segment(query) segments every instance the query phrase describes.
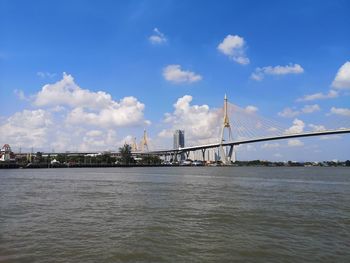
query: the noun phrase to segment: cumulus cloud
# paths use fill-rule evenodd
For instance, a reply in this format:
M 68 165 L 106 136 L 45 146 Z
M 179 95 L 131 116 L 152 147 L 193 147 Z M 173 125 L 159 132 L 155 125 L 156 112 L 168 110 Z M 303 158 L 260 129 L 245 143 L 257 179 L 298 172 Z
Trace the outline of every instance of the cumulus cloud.
M 143 117 L 144 104 L 138 102 L 136 98 L 132 97 L 124 97 L 120 102 L 113 105 L 108 106 L 96 112 L 92 112 L 88 109 L 81 107 L 74 108 L 67 116 L 67 122 L 71 124 L 86 124 L 90 125 L 107 127 L 118 126 L 124 126 L 141 125 L 146 124 Z
M 296 116 L 300 114 L 300 111 L 294 110 L 288 107 L 284 109 L 282 110 L 284 111 L 278 112 L 278 114 L 279 116 L 287 118 L 291 118 Z
M 296 118 L 295 120 L 294 118 L 293 125 L 285 131 L 285 134 L 294 134 L 301 133 L 303 132 L 305 127 L 305 123 L 303 121 Z
M 306 114 L 308 114 L 319 111 L 321 110 L 319 106 L 320 105 L 315 104 L 313 105 L 306 105 L 300 110 L 296 110 L 288 107 L 283 109 L 283 111 L 279 112 L 278 115 L 282 117 L 288 118 L 292 118 L 297 116 L 303 113 Z
M 163 44 L 167 42 L 167 38 L 165 36 L 162 32 L 160 32 L 158 28 L 154 28 L 153 30 L 153 34 L 148 38 L 150 43 L 156 45 L 158 45 Z
M 108 130 L 93 130 L 81 132 L 82 139 L 78 146 L 78 150 L 81 151 L 91 151 L 91 149 L 96 150 L 112 150 L 110 149 L 116 150 L 117 146 L 123 144 L 120 142 L 118 142 L 118 137 L 116 131 L 111 129 L 106 129 Z
M 227 35 L 224 39 L 217 47 L 218 50 L 222 53 L 230 58 L 236 62 L 243 65 L 249 64 L 250 62 L 249 58 L 246 56 L 245 52 L 246 46 L 245 42 L 243 38 L 237 35 Z
M 330 90 L 329 92 L 325 94 L 323 93 L 317 93 L 306 95 L 302 97 L 297 99 L 298 102 L 309 101 L 325 99 L 335 98 L 339 96 L 338 92 L 334 90 Z
M 87 132 L 86 131 L 86 136 L 93 137 L 97 137 L 102 135 L 104 133 L 100 130 L 91 130 Z
M 202 78 L 202 76 L 193 72 L 184 70 L 182 70 L 180 65 L 167 65 L 163 70 L 163 77 L 168 81 L 174 83 L 191 83 L 200 81 Z
M 292 139 L 288 140 L 288 146 L 295 147 L 299 147 L 304 145 L 304 143 L 298 139 Z
M 300 102 L 318 100 L 335 98 L 339 97 L 341 90 L 343 90 L 350 89 L 350 61 L 347 61 L 340 67 L 331 85 L 332 89 L 327 93 L 322 93 L 322 92 L 311 94 L 309 94 L 297 99 L 298 102 Z
M 338 71 L 334 80 L 333 79 L 332 87 L 336 89 L 350 89 L 350 61 L 347 61 L 342 65 Z
M 308 125 L 312 130 L 313 131 L 318 132 L 326 130 L 325 126 L 321 125 L 308 124 L 310 125 Z
M 260 147 L 263 149 L 268 149 L 279 148 L 280 146 L 280 144 L 278 143 L 265 143 Z
M 316 112 L 321 110 L 319 106 L 320 105 L 315 104 L 313 105 L 306 105 L 302 108 L 302 112 L 305 113 L 311 113 Z
M 216 109 L 210 109 L 208 105 L 191 105 L 193 97 L 189 95 L 185 95 L 177 100 L 177 101 L 174 105 L 174 112 L 165 114 L 164 118 L 164 122 L 168 127 L 162 130 L 158 135 L 162 137 L 166 137 L 170 138 L 173 134 L 174 130 L 181 129 L 186 130 L 186 145 L 197 144 L 210 142 L 217 142 L 219 135 L 219 121 L 221 120 L 220 116 L 220 111 Z
M 85 89 L 80 88 L 74 81 L 74 79 L 70 74 L 63 73 L 63 78 L 59 81 L 53 84 L 48 84 L 43 86 L 41 90 L 34 97 L 34 106 L 57 106 L 59 105 L 73 107 L 87 107 L 95 109 L 103 108 L 114 103 L 110 94 L 108 94 L 102 91 L 95 92 Z
M 47 134 L 49 130 L 53 125 L 52 117 L 51 114 L 41 109 L 36 110 L 25 110 L 16 113 L 5 120 L 0 126 L 0 132 L 2 141 L 9 143 L 18 147 L 25 146 L 35 147 L 39 147 L 47 143 L 48 139 Z
M 111 149 L 116 150 L 119 137 L 123 132 L 117 136 L 116 128 L 139 129 L 141 125 L 143 127 L 151 122 L 144 119 L 144 110 L 145 106 L 134 97 L 125 97 L 117 101 L 112 99 L 111 95 L 101 91 L 95 92 L 87 89 L 83 89 L 78 86 L 71 75 L 64 74 L 62 79 L 55 83 L 46 85 L 36 94 L 32 95 L 31 100 L 33 104 L 38 109 L 18 112 L 7 118 L 0 120 L 0 133 L 4 141 L 15 147 L 29 148 L 34 147 L 38 150 L 43 150 L 47 151 L 52 149 L 64 151 L 68 150 L 73 151 L 91 151 Z
M 255 113 L 259 110 L 258 109 L 257 107 L 252 105 L 249 105 L 245 107 L 245 111 L 248 113 Z
M 298 64 L 288 64 L 290 65 L 283 66 L 277 65 L 279 66 L 268 66 L 260 68 L 256 68 L 254 73 L 252 73 L 251 78 L 254 80 L 259 81 L 263 79 L 265 75 L 279 75 L 296 74 L 300 74 L 304 72 L 304 69 Z
M 107 127 L 116 126 L 142 125 L 146 123 L 143 113 L 145 106 L 134 97 L 126 97 L 118 101 L 113 100 L 111 95 L 105 92 L 101 91 L 96 92 L 80 88 L 75 82 L 72 76 L 65 73 L 64 72 L 62 80 L 59 81 L 53 84 L 46 84 L 34 97 L 34 106 L 58 107 L 68 107 L 72 109 L 67 116 L 67 122 L 73 124 L 80 124 L 82 123 L 91 125 Z
M 350 116 L 350 109 L 346 108 L 340 108 L 332 107 L 330 111 L 331 114 L 333 114 L 345 116 Z

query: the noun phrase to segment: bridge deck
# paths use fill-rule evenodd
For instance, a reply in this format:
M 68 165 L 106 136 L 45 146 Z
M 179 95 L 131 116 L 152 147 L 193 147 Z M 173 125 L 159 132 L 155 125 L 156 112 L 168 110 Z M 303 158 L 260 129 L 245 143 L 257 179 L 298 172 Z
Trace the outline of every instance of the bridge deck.
M 162 150 L 156 151 L 152 151 L 145 153 L 139 153 L 142 154 L 164 154 L 179 153 L 191 151 L 215 148 L 219 147 L 220 145 L 227 146 L 238 145 L 243 144 L 260 142 L 276 140 L 296 138 L 304 137 L 319 136 L 339 134 L 350 133 L 350 128 L 344 128 L 346 129 L 329 130 L 313 132 L 302 133 L 298 134 L 287 134 L 279 136 L 264 137 L 260 138 L 251 139 L 235 141 L 220 143 L 207 144 L 203 145 L 193 146 L 176 149 Z

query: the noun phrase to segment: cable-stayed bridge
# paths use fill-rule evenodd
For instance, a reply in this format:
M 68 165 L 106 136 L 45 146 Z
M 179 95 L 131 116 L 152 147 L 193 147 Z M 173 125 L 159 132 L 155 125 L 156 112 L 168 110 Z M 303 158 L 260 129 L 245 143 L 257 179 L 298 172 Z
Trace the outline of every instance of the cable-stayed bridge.
M 235 161 L 235 147 L 239 145 L 253 143 L 279 140 L 286 139 L 293 139 L 305 137 L 320 136 L 328 136 L 340 134 L 350 133 L 350 118 L 339 118 L 330 114 L 325 116 L 329 119 L 324 120 L 327 124 L 327 129 L 325 125 L 317 124 L 311 124 L 307 125 L 301 120 L 295 118 L 292 126 L 289 127 L 272 120 L 260 116 L 256 113 L 256 109 L 251 106 L 246 108 L 242 108 L 228 102 L 225 94 L 223 109 L 217 110 L 218 122 L 214 125 L 220 135 L 216 142 L 205 143 L 176 149 L 167 149 L 142 152 L 134 152 L 134 154 L 146 154 L 161 155 L 165 156 L 170 155 L 177 161 L 178 156 L 186 154 L 187 158 L 191 152 L 201 151 L 203 162 L 205 159 L 206 151 L 210 149 L 215 149 L 219 159 L 225 164 L 229 164 Z M 309 108 L 304 108 L 305 113 L 316 110 L 312 104 Z

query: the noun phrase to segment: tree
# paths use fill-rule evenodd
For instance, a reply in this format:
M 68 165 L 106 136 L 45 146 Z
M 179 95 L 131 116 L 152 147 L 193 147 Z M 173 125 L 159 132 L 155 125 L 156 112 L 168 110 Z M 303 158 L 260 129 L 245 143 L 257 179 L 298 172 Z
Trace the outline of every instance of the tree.
M 142 158 L 142 163 L 145 164 L 152 165 L 150 164 L 154 165 L 158 165 L 161 164 L 161 158 L 160 160 L 159 156 L 153 155 L 147 155 Z
M 43 159 L 42 152 L 37 152 L 35 156 L 36 161 L 39 163 L 43 162 Z
M 133 159 L 131 153 L 131 146 L 127 144 L 124 144 L 124 146 L 119 148 L 119 151 L 121 155 L 121 160 L 123 164 L 129 165 L 131 163 Z

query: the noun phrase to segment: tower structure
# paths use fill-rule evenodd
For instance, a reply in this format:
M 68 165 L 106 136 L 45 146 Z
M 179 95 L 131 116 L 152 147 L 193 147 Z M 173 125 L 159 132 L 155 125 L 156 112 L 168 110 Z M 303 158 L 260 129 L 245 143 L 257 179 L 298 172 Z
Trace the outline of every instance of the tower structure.
M 228 107 L 227 103 L 228 99 L 225 93 L 224 101 L 223 118 L 223 122 L 221 132 L 221 136 L 220 141 L 221 145 L 219 146 L 220 158 L 223 163 L 223 164 L 227 165 L 231 164 L 232 161 L 235 162 L 234 150 L 233 146 L 230 146 L 228 150 L 227 147 L 224 147 L 223 144 L 226 140 L 228 141 L 232 141 L 232 132 L 230 123 L 228 115 Z M 225 132 L 227 129 L 228 135 L 227 139 L 225 139 Z
M 184 130 L 175 130 L 173 140 L 173 145 L 174 149 L 182 148 L 185 147 L 185 139 L 184 134 L 185 136 Z
M 145 128 L 144 131 L 143 137 L 141 141 L 141 150 L 142 152 L 149 151 L 148 144 L 148 142 L 146 130 Z
M 138 149 L 136 141 L 136 137 L 134 137 L 132 142 L 131 149 L 133 152 L 136 152 Z
M 182 148 L 185 147 L 185 131 L 183 130 L 175 130 L 173 140 L 173 148 L 176 149 Z M 185 155 L 186 154 L 182 153 L 180 155 L 180 161 L 186 160 L 185 159 Z M 177 155 L 176 158 L 177 160 Z

